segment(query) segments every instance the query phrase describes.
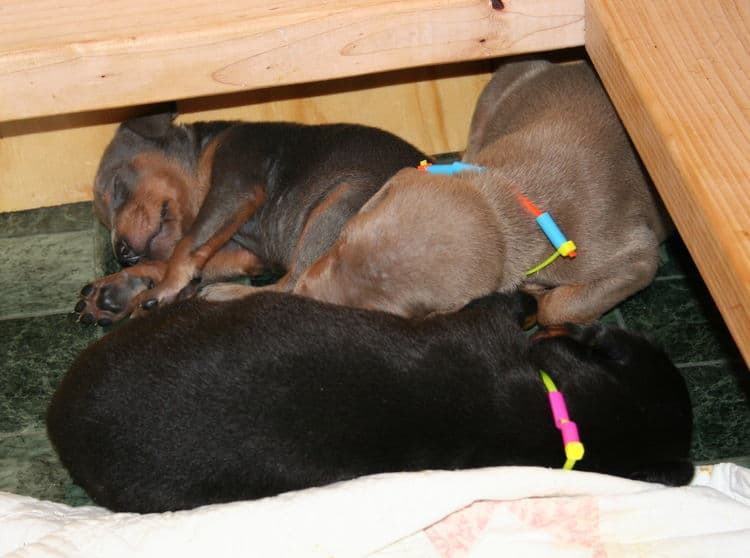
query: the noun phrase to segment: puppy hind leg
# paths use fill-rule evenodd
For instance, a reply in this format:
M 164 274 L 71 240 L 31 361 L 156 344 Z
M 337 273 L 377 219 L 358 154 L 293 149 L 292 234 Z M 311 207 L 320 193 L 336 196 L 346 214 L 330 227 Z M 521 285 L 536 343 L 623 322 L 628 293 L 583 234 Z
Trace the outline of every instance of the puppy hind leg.
M 212 302 L 222 302 L 240 299 L 257 293 L 259 288 L 247 285 L 220 282 L 201 287 L 195 297 Z
M 538 308 L 537 319 L 540 326 L 550 326 L 561 325 L 569 322 L 576 323 L 588 323 L 597 320 L 623 298 L 620 293 L 623 286 L 622 282 L 615 279 L 607 279 L 580 285 L 566 285 L 547 290 L 537 295 Z
M 261 292 L 290 292 L 292 289 L 291 284 L 290 275 L 286 274 L 273 284 L 259 287 L 234 283 L 222 282 L 209 284 L 200 288 L 196 295 L 198 298 L 212 302 L 222 302 L 234 300 L 257 294 Z
M 618 304 L 648 285 L 652 281 L 656 267 L 652 269 L 633 270 L 642 273 L 629 273 L 597 280 L 588 283 L 575 285 L 565 285 L 541 292 L 536 294 L 538 306 L 537 320 L 540 325 L 560 325 L 567 322 L 584 323 L 595 321 Z
M 224 281 L 238 277 L 259 275 L 267 270 L 265 265 L 256 254 L 233 241 L 229 241 L 226 245 L 213 255 L 206 263 L 200 275 L 200 284 L 204 285 L 215 282 Z
M 201 289 L 212 283 L 224 281 L 243 276 L 257 276 L 266 270 L 260 258 L 255 254 L 231 241 L 210 258 L 203 269 L 201 274 L 178 294 L 177 299 L 180 300 L 192 297 Z
M 344 182 L 335 187 L 310 213 L 289 259 L 287 273 L 274 284 L 262 287 L 256 287 L 227 283 L 216 283 L 202 288 L 197 295 L 203 299 L 216 302 L 232 300 L 256 294 L 263 291 L 292 292 L 298 280 L 309 267 L 331 248 L 338 238 L 345 224 L 359 209 L 365 201 L 367 194 L 365 190 Z
M 139 294 L 135 301 L 133 316 L 140 316 L 160 304 L 173 302 L 184 289 L 190 290 L 191 282 L 200 282 L 203 269 L 213 256 L 228 243 L 237 231 L 257 210 L 265 202 L 265 193 L 259 185 L 242 194 L 240 202 L 235 199 L 231 209 L 211 207 L 204 204 L 190 233 L 180 240 L 168 262 L 163 281 L 154 288 Z M 223 204 L 230 203 L 223 199 Z
M 365 202 L 368 196 L 365 190 L 357 187 L 347 182 L 343 182 L 331 191 L 310 213 L 295 247 L 289 263 L 288 270 L 287 284 L 291 290 L 301 275 L 314 263 L 329 250 L 338 239 L 344 226 L 349 219 L 355 215 Z
M 659 261 L 658 250 L 658 241 L 651 229 L 643 229 L 639 231 L 632 231 L 630 245 L 623 247 L 610 258 L 604 259 L 598 267 L 587 275 L 593 278 L 585 283 L 564 285 L 535 293 L 539 306 L 538 319 L 541 325 L 558 325 L 566 322 L 585 323 L 599 319 L 602 315 L 626 299 L 649 285 L 655 277 Z

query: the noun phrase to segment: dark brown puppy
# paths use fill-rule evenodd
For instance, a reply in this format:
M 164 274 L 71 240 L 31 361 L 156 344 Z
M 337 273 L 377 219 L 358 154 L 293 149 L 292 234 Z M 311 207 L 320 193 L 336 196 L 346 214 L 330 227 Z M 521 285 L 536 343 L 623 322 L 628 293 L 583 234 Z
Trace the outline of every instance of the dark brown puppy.
M 295 292 L 325 301 L 364 308 L 384 310 L 404 316 L 419 316 L 456 310 L 477 296 L 523 288 L 538 298 L 540 323 L 590 322 L 652 281 L 658 265 L 658 246 L 669 230 L 658 201 L 623 128 L 592 68 L 584 63 L 556 65 L 540 60 L 507 63 L 497 72 L 480 97 L 474 116 L 465 161 L 487 168 L 484 172 L 465 171 L 449 177 L 407 169 L 400 171 L 349 221 L 335 245 L 299 279 Z M 548 258 L 555 250 L 517 195 L 521 194 L 552 215 L 566 236 L 577 244 L 577 258 L 562 257 L 530 276 L 525 273 Z M 213 301 L 243 294 L 241 289 L 215 285 L 204 295 Z
M 215 303 L 194 299 L 179 302 L 117 328 L 86 349 L 72 365 L 52 399 L 46 420 L 50 439 L 73 478 L 99 504 L 118 511 L 149 512 L 190 508 L 205 504 L 260 497 L 380 472 L 513 465 L 560 467 L 566 459 L 539 370 L 545 369 L 565 398 L 571 419 L 576 422 L 586 451 L 574 468 L 675 485 L 687 483 L 694 472 L 688 458 L 692 425 L 690 404 L 684 380 L 665 354 L 639 335 L 598 324 L 567 326 L 565 335 L 531 343 L 518 325 L 526 312 L 518 296 L 492 295 L 457 312 L 414 322 L 389 314 L 330 305 L 294 295 L 268 292 L 233 302 Z
M 425 155 L 398 137 L 376 128 L 344 124 L 311 126 L 289 123 L 208 122 L 176 126 L 170 113 L 132 119 L 121 126 L 102 157 L 95 184 L 95 211 L 111 232 L 113 250 L 122 264 L 133 266 L 85 286 L 76 308 L 83 321 L 109 323 L 124 318 L 142 305 L 145 309 L 170 301 L 196 285 L 243 275 L 254 275 L 266 270 L 287 273 L 272 289 L 290 290 L 301 273 L 333 244 L 345 222 L 399 169 L 417 164 Z

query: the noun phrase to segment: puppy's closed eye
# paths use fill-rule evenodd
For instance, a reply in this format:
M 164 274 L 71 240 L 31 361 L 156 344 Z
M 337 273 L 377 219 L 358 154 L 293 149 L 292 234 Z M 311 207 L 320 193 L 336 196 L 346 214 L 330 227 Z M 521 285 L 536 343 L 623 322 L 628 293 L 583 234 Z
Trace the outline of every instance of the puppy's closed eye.
M 111 187 L 112 195 L 111 200 L 112 208 L 116 209 L 126 202 L 129 190 L 125 178 L 118 173 L 116 173 L 112 179 L 112 189 Z

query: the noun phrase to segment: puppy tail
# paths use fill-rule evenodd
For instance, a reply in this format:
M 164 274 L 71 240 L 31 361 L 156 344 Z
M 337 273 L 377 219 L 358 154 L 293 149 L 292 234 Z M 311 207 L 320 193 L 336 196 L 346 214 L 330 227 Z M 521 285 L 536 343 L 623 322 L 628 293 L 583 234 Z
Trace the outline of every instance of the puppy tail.
M 628 475 L 630 479 L 663 484 L 669 486 L 680 486 L 688 484 L 692 480 L 694 473 L 694 466 L 689 460 L 680 460 L 678 461 L 673 461 L 650 464 L 639 469 Z

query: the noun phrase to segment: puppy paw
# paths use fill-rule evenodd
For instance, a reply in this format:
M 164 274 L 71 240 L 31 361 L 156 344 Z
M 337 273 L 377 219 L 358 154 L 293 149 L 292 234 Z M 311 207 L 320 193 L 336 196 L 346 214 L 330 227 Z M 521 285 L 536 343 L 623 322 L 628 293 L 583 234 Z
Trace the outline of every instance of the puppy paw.
M 147 290 L 139 294 L 135 299 L 133 305 L 134 307 L 130 317 L 135 318 L 145 316 L 151 311 L 161 306 L 162 307 L 176 300 L 181 289 L 172 288 L 172 289 L 158 286 L 157 287 Z
M 126 271 L 121 271 L 86 285 L 81 289 L 78 301 L 74 308 L 74 313 L 78 315 L 78 321 L 86 325 L 95 325 L 106 326 L 123 319 L 129 315 L 133 306 L 133 302 L 138 294 L 154 286 L 154 281 L 149 278 L 130 274 Z
M 185 284 L 175 281 L 165 281 L 139 294 L 135 299 L 133 303 L 133 308 L 132 317 L 140 317 L 146 315 L 153 310 L 171 303 L 177 300 L 182 300 L 192 297 L 197 292 L 201 279 L 198 277 Z

